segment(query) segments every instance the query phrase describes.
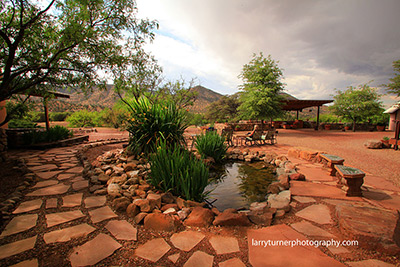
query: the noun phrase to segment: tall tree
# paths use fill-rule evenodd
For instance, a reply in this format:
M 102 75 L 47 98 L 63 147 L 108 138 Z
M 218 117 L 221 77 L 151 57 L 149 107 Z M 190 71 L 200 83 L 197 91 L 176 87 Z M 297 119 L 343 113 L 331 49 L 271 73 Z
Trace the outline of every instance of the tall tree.
M 357 87 L 349 86 L 347 90 L 343 91 L 337 89 L 337 93 L 334 97 L 334 103 L 331 108 L 335 114 L 345 119 L 353 120 L 353 132 L 356 128 L 356 123 L 363 120 L 367 120 L 375 115 L 379 114 L 382 110 L 382 104 L 380 100 L 380 95 L 376 91 L 376 89 L 372 88 L 366 84 Z
M 227 96 L 223 96 L 218 100 L 210 104 L 205 115 L 206 118 L 211 121 L 220 121 L 231 120 L 237 117 L 238 112 L 238 108 L 240 105 L 239 96 L 238 92 L 237 94 Z
M 244 81 L 240 88 L 243 92 L 241 95 L 241 106 L 237 109 L 245 116 L 252 119 L 272 119 L 282 114 L 281 106 L 283 98 L 280 94 L 283 90 L 284 85 L 281 81 L 283 75 L 281 70 L 273 59 L 269 55 L 266 59 L 261 52 L 258 55 L 254 54 L 252 59 L 249 63 L 244 65 L 241 74 L 238 76 Z
M 55 0 L 45 1 L 46 6 L 39 6 L 44 1 L 15 0 L 6 0 L 0 2 L 0 101 L 10 98 L 14 94 L 29 94 L 33 91 L 45 91 L 46 87 L 56 88 L 61 86 L 78 87 L 86 91 L 94 86 L 105 86 L 107 79 L 114 79 L 128 70 L 128 66 L 138 66 L 140 71 L 146 65 L 149 59 L 143 51 L 142 46 L 144 42 L 154 37 L 153 30 L 159 25 L 154 21 L 136 19 L 137 10 L 135 0 L 92 0 L 88 1 L 72 0 Z
M 387 87 L 387 92 L 395 94 L 399 97 L 400 97 L 400 60 L 398 60 L 393 62 L 393 66 L 395 73 L 393 78 L 389 79 L 391 83 L 385 85 L 383 85 Z

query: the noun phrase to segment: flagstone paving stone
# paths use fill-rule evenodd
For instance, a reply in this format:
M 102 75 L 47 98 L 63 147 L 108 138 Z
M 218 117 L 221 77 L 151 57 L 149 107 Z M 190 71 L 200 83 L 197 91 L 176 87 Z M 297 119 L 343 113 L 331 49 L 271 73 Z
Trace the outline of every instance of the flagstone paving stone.
M 47 180 L 48 179 L 52 178 L 58 174 L 62 172 L 63 171 L 47 171 L 49 172 L 44 172 L 36 173 L 36 174 L 39 178 Z
M 62 184 L 58 184 L 56 185 L 38 189 L 26 195 L 29 196 L 43 196 L 58 195 L 66 193 L 69 190 L 70 186 L 68 185 Z
M 342 246 L 337 247 L 335 246 L 330 246 L 328 247 L 327 247 L 330 252 L 336 255 L 339 254 L 350 253 L 350 251 L 344 247 Z
M 153 262 L 156 262 L 167 253 L 170 249 L 171 248 L 163 238 L 156 238 L 146 242 L 146 243 L 138 247 L 135 251 L 135 255 L 137 256 Z
M 72 184 L 72 188 L 77 191 L 88 187 L 89 185 L 88 181 L 87 180 L 75 182 Z
M 246 267 L 246 266 L 240 259 L 236 258 L 231 258 L 233 259 L 230 259 L 220 263 L 219 266 L 220 267 Z
M 18 206 L 16 210 L 13 211 L 13 214 L 17 214 L 21 213 L 28 212 L 39 209 L 41 206 L 43 202 L 41 199 L 34 199 L 36 200 L 27 201 L 23 202 Z
M 185 232 L 176 233 L 171 236 L 170 240 L 175 247 L 181 250 L 188 252 L 200 242 L 204 239 L 205 235 L 199 232 L 193 231 L 183 231 Z
M 89 211 L 89 214 L 93 223 L 97 223 L 101 221 L 109 219 L 118 217 L 118 215 L 113 212 L 108 206 L 106 206 L 104 207 Z
M 82 176 L 78 176 L 74 178 L 70 181 L 73 182 L 84 181 L 85 180 Z
M 21 215 L 13 218 L 7 225 L 5 229 L 1 234 L 0 237 L 8 236 L 17 233 L 25 231 L 30 229 L 36 226 L 38 215 L 36 214 L 28 214 L 24 215 Z
M 180 253 L 175 253 L 177 254 L 173 254 L 169 256 L 168 255 L 168 259 L 175 264 L 178 260 L 180 256 Z
M 358 197 L 347 197 L 345 192 L 335 186 L 321 184 L 309 182 L 297 181 L 290 181 L 290 191 L 293 196 L 303 196 L 318 197 L 338 199 L 362 201 L 362 198 Z
M 8 266 L 11 267 L 37 267 L 39 266 L 38 261 L 37 259 L 30 259 L 32 260 L 27 260 L 14 265 Z
M 96 230 L 95 228 L 87 224 L 82 224 L 58 230 L 47 233 L 43 235 L 44 241 L 48 244 L 58 242 L 65 242 L 69 241 L 73 238 L 83 237 Z
M 61 173 L 63 174 L 59 174 L 57 177 L 58 180 L 64 180 L 69 179 L 75 177 L 75 175 L 73 174 L 67 173 L 67 174 L 65 173 Z
M 368 259 L 370 260 L 366 260 L 355 262 L 347 262 L 345 263 L 352 267 L 394 267 L 395 265 L 384 262 L 379 260 L 373 259 Z
M 335 178 L 331 176 L 330 176 L 327 170 L 319 167 L 313 166 L 308 166 L 300 165 L 298 168 L 298 172 L 299 172 L 305 175 L 306 179 L 306 180 L 311 181 L 328 181 L 326 182 L 333 181 Z
M 62 212 L 49 214 L 45 215 L 47 222 L 47 226 L 49 227 L 71 221 L 75 220 L 79 218 L 84 217 L 84 214 L 79 210 L 74 210 L 72 211 Z
M 0 259 L 3 259 L 23 252 L 28 250 L 33 249 L 36 242 L 37 236 L 36 236 L 29 238 L 18 241 L 1 246 L 0 247 Z
M 47 180 L 45 181 L 41 181 L 39 182 L 34 186 L 31 188 L 39 188 L 46 187 L 58 184 L 58 181 L 56 180 Z
M 311 267 L 326 266 L 334 267 L 337 266 L 346 266 L 335 259 L 329 257 L 320 250 L 312 246 L 278 246 L 266 245 L 263 243 L 257 243 L 257 241 L 264 241 L 271 240 L 271 242 L 288 240 L 289 241 L 297 240 L 306 242 L 308 239 L 303 235 L 297 232 L 287 225 L 282 224 L 258 229 L 247 229 L 247 236 L 249 251 L 249 259 L 250 263 L 253 267 L 270 266 L 286 266 L 290 267 L 305 266 Z
M 53 164 L 45 164 L 43 165 L 31 167 L 28 169 L 31 170 L 33 172 L 44 171 L 44 170 L 48 171 L 55 170 L 58 168 L 57 165 Z
M 83 167 L 77 166 L 79 167 L 74 167 L 70 169 L 65 171 L 66 173 L 81 174 L 83 170 Z
M 80 206 L 82 201 L 83 193 L 75 193 L 77 194 L 68 195 L 63 197 L 63 203 L 62 207 L 71 207 Z
M 75 248 L 69 258 L 72 266 L 92 266 L 111 255 L 118 249 L 122 247 L 120 244 L 111 237 L 105 234 L 101 233 L 100 234 L 90 241 L 89 241 L 81 246 Z
M 183 266 L 186 267 L 196 267 L 200 266 L 205 267 L 212 267 L 214 258 L 213 256 L 206 253 L 202 251 L 197 251 L 193 253 L 193 254 L 187 261 Z
M 292 228 L 299 232 L 308 236 L 313 236 L 324 237 L 332 238 L 336 237 L 332 234 L 318 227 L 313 225 L 310 223 L 306 221 L 302 221 L 300 222 L 294 223 L 290 225 Z
M 239 252 L 239 247 L 237 239 L 235 237 L 221 236 L 214 236 L 209 239 L 210 243 L 218 255 L 223 254 L 237 252 Z
M 113 236 L 117 239 L 122 240 L 130 240 L 137 241 L 137 228 L 133 227 L 130 223 L 124 220 L 118 221 L 119 220 L 114 220 L 108 222 L 105 227 L 108 231 L 110 231 Z
M 84 199 L 85 206 L 86 208 L 90 208 L 102 206 L 105 204 L 106 200 L 106 196 L 90 196 L 92 197 L 88 197 Z
M 307 207 L 300 211 L 295 214 L 297 216 L 314 222 L 318 224 L 333 224 L 332 218 L 331 217 L 329 208 L 325 205 L 321 204 L 315 204 L 317 205 L 312 205 Z
M 317 201 L 313 198 L 310 197 L 296 196 L 291 197 L 298 202 L 305 204 L 308 203 L 313 203 Z
M 58 200 L 57 198 L 50 198 L 52 199 L 47 199 L 46 202 L 46 209 L 57 208 L 57 204 Z

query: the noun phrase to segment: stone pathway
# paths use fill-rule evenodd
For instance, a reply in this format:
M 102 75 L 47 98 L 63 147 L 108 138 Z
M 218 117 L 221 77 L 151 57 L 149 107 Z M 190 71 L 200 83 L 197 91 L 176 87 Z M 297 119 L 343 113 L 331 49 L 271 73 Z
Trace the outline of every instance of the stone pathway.
M 69 148 L 58 148 L 45 151 L 29 151 L 15 155 L 26 160 L 28 168 L 37 175 L 38 181 L 26 194 L 24 199 L 12 213 L 12 219 L 7 223 L 0 236 L 0 266 L 50 266 L 52 262 L 65 266 L 104 266 L 109 264 L 108 259 L 117 253 L 121 257 L 127 257 L 132 265 L 153 266 L 153 265 L 190 266 L 340 266 L 395 266 L 375 259 L 367 259 L 360 261 L 339 260 L 339 255 L 350 255 L 355 248 L 297 245 L 293 246 L 267 244 L 266 241 L 301 242 L 317 240 L 342 240 L 346 237 L 362 241 L 383 243 L 376 248 L 388 251 L 396 249 L 396 245 L 389 238 L 397 219 L 391 207 L 400 207 L 398 191 L 374 191 L 373 182 L 380 179 L 375 178 L 364 189 L 371 193 L 367 197 L 353 198 L 346 197 L 343 190 L 335 186 L 334 179 L 326 173 L 322 165 L 296 159 L 292 161 L 306 177 L 306 181 L 292 181 L 290 190 L 293 197 L 291 217 L 295 218 L 295 222 L 256 229 L 248 228 L 245 236 L 232 234 L 236 230 L 215 230 L 211 231 L 194 227 L 169 235 L 155 234 L 122 218 L 106 205 L 106 195 L 95 196 L 89 193 L 89 182 L 83 178 L 84 169 L 76 155 L 80 146 Z M 65 244 L 65 251 L 52 251 L 56 244 Z M 375 236 L 370 234 L 372 228 L 379 236 L 379 241 Z M 110 265 L 120 265 L 117 258 Z M 245 248 L 249 249 L 246 256 L 241 251 Z M 383 221 L 377 223 L 377 216 Z M 350 231 L 353 235 L 347 236 Z

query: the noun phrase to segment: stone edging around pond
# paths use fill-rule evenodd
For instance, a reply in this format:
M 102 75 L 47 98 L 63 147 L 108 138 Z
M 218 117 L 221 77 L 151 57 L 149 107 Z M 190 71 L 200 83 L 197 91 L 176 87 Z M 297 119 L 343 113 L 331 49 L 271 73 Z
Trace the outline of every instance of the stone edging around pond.
M 107 152 L 101 155 L 91 164 L 83 154 L 90 147 L 84 147 L 80 153 L 84 167 L 84 177 L 90 181 L 90 192 L 96 195 L 107 195 L 111 205 L 115 211 L 126 214 L 137 224 L 144 224 L 144 228 L 166 231 L 175 231 L 183 224 L 187 226 L 207 227 L 212 225 L 219 226 L 243 226 L 260 225 L 267 226 L 271 224 L 274 217 L 281 217 L 291 209 L 290 203 L 291 197 L 289 186 L 289 179 L 303 180 L 305 176 L 297 173 L 294 165 L 283 155 L 279 156 L 275 153 L 265 152 L 248 153 L 237 150 L 231 151 L 227 158 L 249 161 L 262 161 L 273 164 L 277 167 L 278 180 L 270 185 L 268 189 L 269 193 L 267 201 L 259 203 L 252 203 L 249 210 L 242 210 L 228 209 L 221 212 L 215 208 L 209 209 L 206 203 L 199 203 L 174 196 L 170 193 L 164 193 L 154 190 L 151 185 L 147 184 L 146 179 L 150 166 L 145 159 L 135 160 L 133 156 L 123 156 L 123 150 Z

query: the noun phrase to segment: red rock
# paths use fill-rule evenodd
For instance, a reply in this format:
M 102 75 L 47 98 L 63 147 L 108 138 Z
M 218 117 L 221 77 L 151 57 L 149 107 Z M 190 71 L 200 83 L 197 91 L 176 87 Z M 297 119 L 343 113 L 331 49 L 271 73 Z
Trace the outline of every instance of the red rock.
M 281 186 L 279 182 L 274 182 L 269 185 L 268 184 L 267 193 L 278 194 L 281 190 Z
M 290 180 L 303 181 L 307 180 L 306 179 L 304 174 L 300 173 L 295 173 L 290 175 Z
M 181 224 L 180 220 L 178 220 L 173 216 L 168 214 L 156 213 L 151 213 L 146 216 L 144 220 L 144 226 L 146 229 L 150 229 L 160 231 L 176 231 L 180 225 Z
M 177 205 L 178 204 L 167 204 L 163 206 L 162 205 L 161 211 L 163 212 L 171 208 L 174 208 L 177 212 L 179 209 Z
M 180 209 L 184 208 L 189 207 L 189 206 L 185 200 L 179 197 L 176 199 L 176 202 L 179 208 Z
M 161 208 L 161 195 L 152 193 L 150 194 L 148 194 L 146 199 L 149 200 L 150 204 L 155 207 Z
M 126 210 L 128 216 L 132 218 L 133 218 L 138 214 L 140 213 L 140 209 L 136 204 L 130 203 L 132 204 L 129 204 Z
M 212 211 L 206 208 L 199 207 L 195 207 L 189 215 L 187 219 L 185 221 L 185 225 L 190 226 L 205 227 L 210 226 L 214 218 L 214 215 Z
M 304 159 L 308 161 L 316 161 L 318 153 L 320 152 L 317 151 L 301 151 L 300 154 L 300 158 Z
M 233 213 L 228 210 L 226 210 L 216 217 L 213 223 L 213 225 L 218 226 L 249 226 L 252 224 L 251 223 L 246 215 L 242 213 Z
M 140 213 L 136 215 L 134 219 L 135 224 L 141 224 L 146 216 L 149 214 L 147 213 Z
M 150 203 L 150 201 L 146 199 L 137 199 L 133 201 L 133 205 L 134 204 L 138 206 L 139 206 L 141 212 L 151 212 L 154 208 L 154 203 Z
M 297 148 L 290 148 L 288 151 L 288 157 L 299 158 L 300 158 L 300 152 L 301 150 Z
M 117 212 L 124 212 L 128 209 L 127 208 L 131 203 L 131 202 L 128 198 L 124 197 L 120 198 L 114 199 L 112 204 L 114 208 Z
M 138 167 L 137 166 L 135 163 L 131 162 L 132 163 L 127 163 L 124 167 L 124 171 L 127 172 L 134 170 Z
M 175 197 L 169 192 L 161 194 L 161 197 L 162 203 L 171 204 L 175 203 Z
M 275 212 L 273 211 L 251 211 L 248 216 L 248 217 L 250 220 L 252 222 L 257 225 L 260 225 L 267 226 L 271 225 Z
M 287 174 L 282 174 L 284 175 L 280 175 L 278 178 L 278 180 L 281 185 L 285 190 L 289 189 L 289 178 Z
M 186 202 L 189 207 L 204 207 L 205 205 L 205 203 L 200 203 L 195 201 L 189 200 L 186 201 Z

